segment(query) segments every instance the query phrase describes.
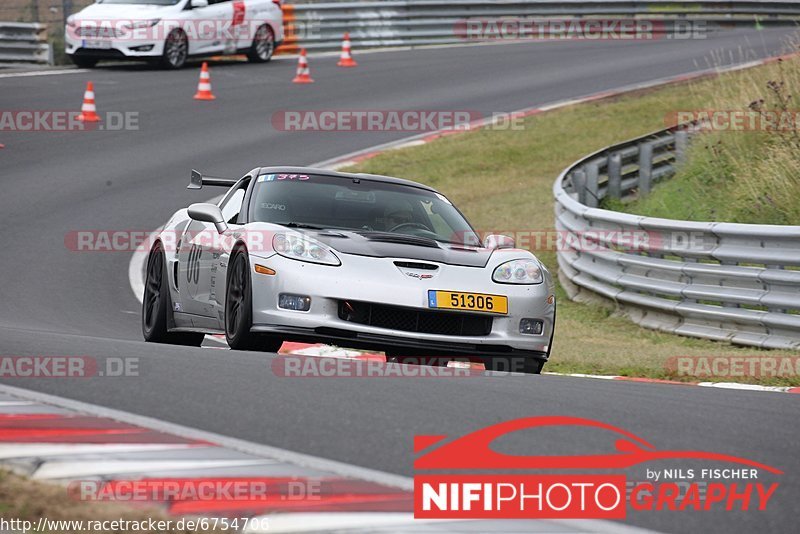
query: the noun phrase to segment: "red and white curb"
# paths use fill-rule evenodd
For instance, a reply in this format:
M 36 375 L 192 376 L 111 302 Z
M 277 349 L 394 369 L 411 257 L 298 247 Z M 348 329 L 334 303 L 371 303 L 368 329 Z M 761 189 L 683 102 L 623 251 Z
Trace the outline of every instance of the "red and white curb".
M 205 492 L 174 491 L 154 499 L 124 499 L 124 504 L 160 506 L 172 516 L 248 518 L 246 532 L 431 532 L 460 532 L 461 520 L 418 520 L 413 518 L 413 482 L 410 478 L 254 443 L 112 409 L 0 384 L 0 466 L 41 481 L 61 484 L 68 495 L 80 500 L 81 488 L 92 487 L 92 495 L 141 495 L 132 488 L 207 488 Z M 648 531 L 616 523 L 591 520 L 530 520 L 516 524 L 520 532 L 591 532 L 640 534 Z M 231 498 L 225 491 L 209 494 L 208 488 L 243 483 L 259 483 L 264 493 Z M 468 531 L 499 531 L 508 523 L 487 521 Z M 413 436 L 409 436 L 409 458 L 411 453 Z M 306 493 L 298 493 L 296 488 L 306 488 Z

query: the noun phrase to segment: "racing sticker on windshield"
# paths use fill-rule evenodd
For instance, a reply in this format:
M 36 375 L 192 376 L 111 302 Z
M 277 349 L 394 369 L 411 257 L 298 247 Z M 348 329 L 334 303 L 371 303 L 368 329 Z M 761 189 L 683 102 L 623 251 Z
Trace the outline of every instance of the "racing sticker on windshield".
M 294 181 L 306 181 L 310 180 L 310 176 L 303 174 L 270 174 L 268 175 L 263 175 L 258 178 L 258 182 L 285 181 L 285 180 Z

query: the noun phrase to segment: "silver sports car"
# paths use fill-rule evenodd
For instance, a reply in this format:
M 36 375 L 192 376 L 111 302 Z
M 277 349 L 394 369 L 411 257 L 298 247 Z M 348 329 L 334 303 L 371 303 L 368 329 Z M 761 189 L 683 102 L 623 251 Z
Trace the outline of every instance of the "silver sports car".
M 514 248 L 513 239 L 499 235 L 481 236 L 445 196 L 422 184 L 385 176 L 340 173 L 310 168 L 258 167 L 238 180 L 207 177 L 193 170 L 189 189 L 220 185 L 229 189 L 217 204 L 199 203 L 176 212 L 155 239 L 148 257 L 142 317 L 143 331 L 146 341 L 200 346 L 205 334 L 224 334 L 231 349 L 277 351 L 283 341 L 316 342 L 385 351 L 388 358 L 403 363 L 441 364 L 456 357 L 485 362 L 487 368 L 540 373 L 552 349 L 556 309 L 553 279 L 542 263 L 531 252 Z

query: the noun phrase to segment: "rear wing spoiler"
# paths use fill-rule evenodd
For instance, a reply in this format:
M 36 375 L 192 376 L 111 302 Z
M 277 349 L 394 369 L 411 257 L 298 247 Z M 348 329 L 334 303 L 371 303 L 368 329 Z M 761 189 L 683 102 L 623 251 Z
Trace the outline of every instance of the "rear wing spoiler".
M 230 187 L 236 184 L 240 180 L 236 179 L 221 178 L 217 177 L 205 176 L 198 171 L 193 169 L 191 172 L 190 182 L 186 189 L 200 189 L 204 186 L 209 186 Z

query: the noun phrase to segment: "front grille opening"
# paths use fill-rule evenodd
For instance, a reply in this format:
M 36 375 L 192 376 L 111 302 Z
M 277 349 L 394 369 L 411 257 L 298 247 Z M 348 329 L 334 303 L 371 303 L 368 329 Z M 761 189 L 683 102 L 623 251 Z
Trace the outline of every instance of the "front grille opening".
M 431 311 L 387 305 L 352 301 L 339 301 L 338 313 L 340 320 L 381 328 L 403 331 L 456 336 L 486 336 L 491 332 L 493 320 L 491 316 L 468 313 Z
M 439 266 L 432 264 L 415 262 L 403 261 L 395 261 L 394 263 L 397 267 L 404 268 L 424 270 L 438 270 Z

